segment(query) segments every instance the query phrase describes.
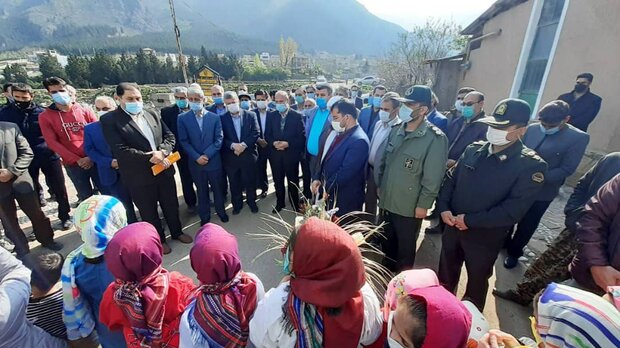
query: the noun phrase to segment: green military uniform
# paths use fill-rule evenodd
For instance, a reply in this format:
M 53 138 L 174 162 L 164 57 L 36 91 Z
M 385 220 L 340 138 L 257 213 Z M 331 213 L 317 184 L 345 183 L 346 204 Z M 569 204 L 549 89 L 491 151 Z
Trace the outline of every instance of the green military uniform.
M 536 198 L 536 194 L 543 186 L 547 165 L 534 151 L 528 148 L 519 141 L 517 141 L 498 152 L 494 152 L 491 144 L 487 142 L 476 142 L 467 148 L 455 166 L 446 173 L 437 201 L 437 208 L 440 213 L 449 211 L 455 216 L 463 214 L 467 230 L 462 231 L 452 226 L 446 225 L 442 238 L 442 247 L 438 275 L 441 282 L 451 291 L 456 292 L 462 266 L 464 262 L 469 276 L 464 298 L 470 299 L 481 311 L 484 307 L 488 286 L 488 280 L 492 274 L 495 261 L 512 226 L 522 218 Z M 525 126 L 529 119 L 530 109 L 525 102 L 513 99 L 501 102 L 496 109 L 493 123 L 487 123 L 495 129 L 507 128 L 513 125 Z
M 386 143 L 385 153 L 379 167 L 379 203 L 381 220 L 387 223 L 385 230 L 384 251 L 386 255 L 392 262 L 387 262 L 389 268 L 396 270 L 411 268 L 414 264 L 417 239 L 422 220 L 415 218 L 415 208 L 430 209 L 439 191 L 447 159 L 448 143 L 447 138 L 442 131 L 424 119 L 417 129 L 411 132 L 406 132 L 407 123 L 392 129 Z

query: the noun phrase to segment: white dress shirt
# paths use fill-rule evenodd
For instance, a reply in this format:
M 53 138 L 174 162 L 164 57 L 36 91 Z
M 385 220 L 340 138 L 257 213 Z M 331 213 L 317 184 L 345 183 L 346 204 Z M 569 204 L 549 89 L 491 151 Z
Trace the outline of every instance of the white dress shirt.
M 204 109 L 202 109 L 198 112 L 194 112 L 195 117 L 201 131 L 202 131 L 204 114 Z
M 377 152 L 380 146 L 388 136 L 392 127 L 401 120 L 397 115 L 395 118 L 391 120 L 387 123 L 385 123 L 380 120 L 376 123 L 372 137 L 370 145 L 369 160 L 368 159 L 369 165 L 374 167 L 375 163 L 374 162 Z
M 265 108 L 265 111 L 260 111 L 260 108 L 259 111 L 260 115 L 259 115 L 261 124 L 262 136 L 264 139 L 265 135 L 265 131 L 267 115 L 267 111 Z
M 154 136 L 153 132 L 146 119 L 143 111 L 136 115 L 129 114 L 130 116 L 137 125 L 139 129 L 142 134 L 148 141 L 151 147 L 151 151 L 157 151 L 157 147 L 155 143 Z

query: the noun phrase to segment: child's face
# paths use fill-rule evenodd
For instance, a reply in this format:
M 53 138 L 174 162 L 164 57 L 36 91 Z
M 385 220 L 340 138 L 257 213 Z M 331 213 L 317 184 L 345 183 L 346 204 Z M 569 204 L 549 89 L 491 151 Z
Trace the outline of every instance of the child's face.
M 391 332 L 388 333 L 390 338 L 394 340 L 404 347 L 409 348 L 415 348 L 411 340 L 413 328 L 416 324 L 414 319 L 409 312 L 406 304 L 402 301 L 398 301 L 397 307 L 392 319 Z

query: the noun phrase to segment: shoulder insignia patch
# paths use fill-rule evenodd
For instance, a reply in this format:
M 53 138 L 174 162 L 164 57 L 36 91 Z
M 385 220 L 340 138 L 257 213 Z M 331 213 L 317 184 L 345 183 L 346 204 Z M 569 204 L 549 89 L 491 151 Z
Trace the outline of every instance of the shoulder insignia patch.
M 541 172 L 537 172 L 532 175 L 532 181 L 538 183 L 543 183 L 544 181 L 544 174 Z

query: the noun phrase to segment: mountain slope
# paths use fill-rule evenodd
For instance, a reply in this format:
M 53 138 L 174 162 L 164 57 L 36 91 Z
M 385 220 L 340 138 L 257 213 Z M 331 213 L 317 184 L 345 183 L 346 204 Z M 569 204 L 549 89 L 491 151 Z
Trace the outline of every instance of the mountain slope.
M 196 53 L 202 45 L 213 50 L 246 53 L 259 51 L 278 52 L 277 42 L 281 36 L 295 38 L 303 52 L 326 51 L 334 53 L 380 55 L 403 28 L 380 19 L 370 13 L 355 0 L 265 0 L 258 2 L 251 0 L 206 1 L 202 0 L 175 0 L 177 19 L 181 31 L 183 47 L 190 53 Z M 160 50 L 175 50 L 175 44 L 167 0 L 0 0 L 0 51 L 36 45 L 52 46 L 67 50 L 78 49 L 86 50 L 103 48 L 113 51 L 126 51 L 148 46 Z

